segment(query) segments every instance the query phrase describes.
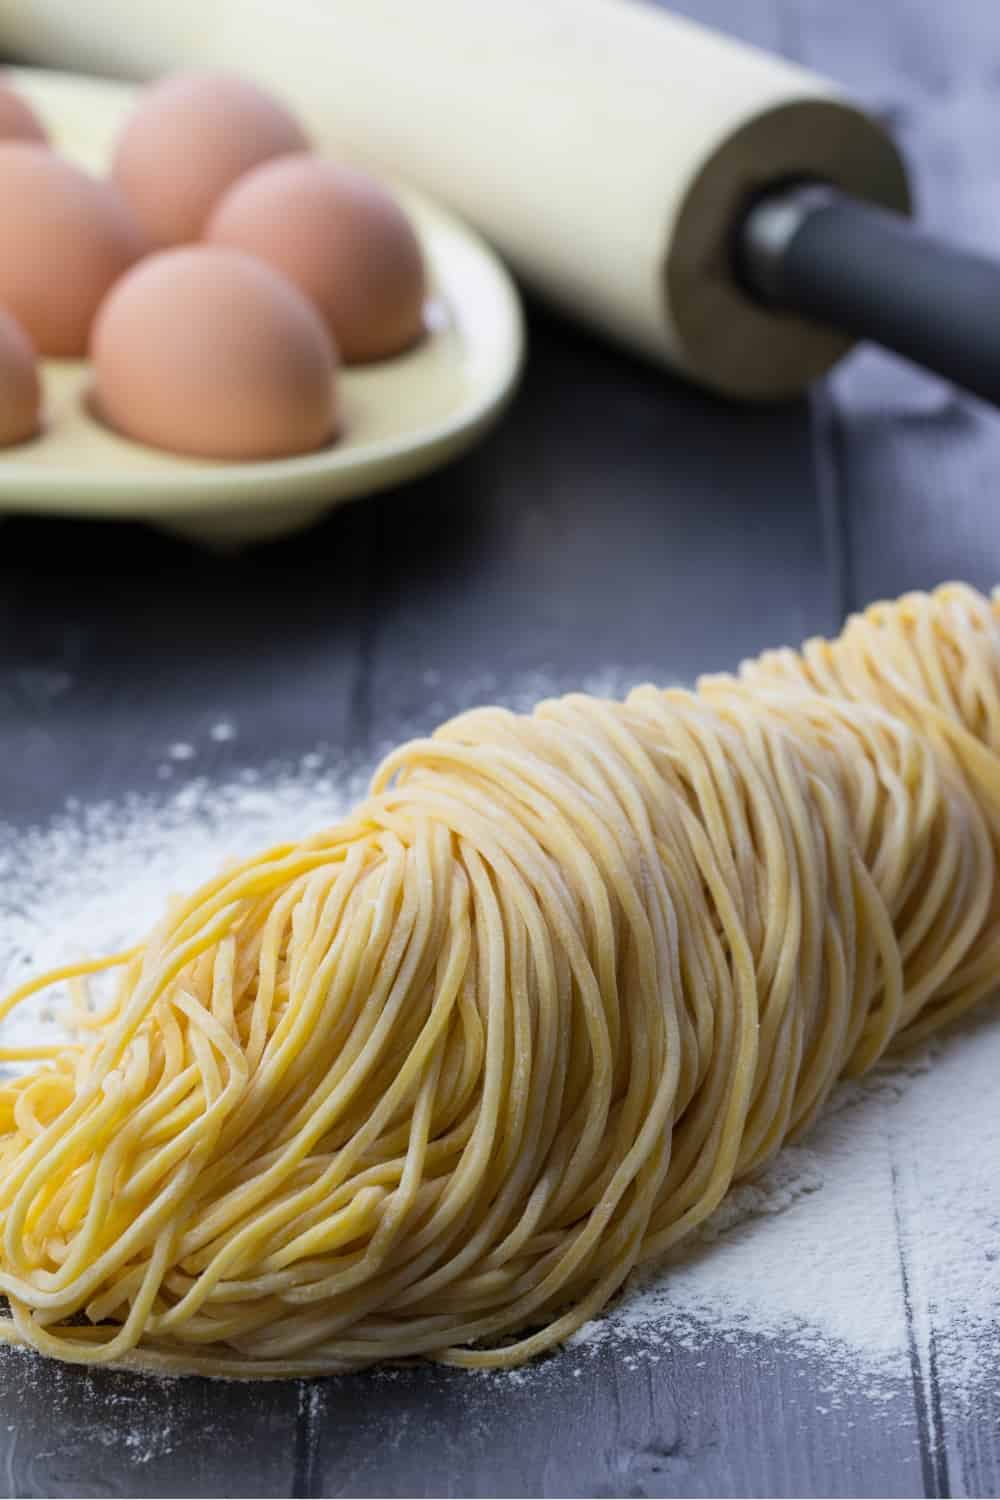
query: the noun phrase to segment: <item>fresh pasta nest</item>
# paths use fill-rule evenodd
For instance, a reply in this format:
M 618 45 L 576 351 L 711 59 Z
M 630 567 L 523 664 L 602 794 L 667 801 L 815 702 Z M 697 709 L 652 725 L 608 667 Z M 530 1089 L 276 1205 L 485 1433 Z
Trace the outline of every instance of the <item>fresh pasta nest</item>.
M 66 978 L 83 991 L 72 1040 L 34 1051 L 34 1068 L 0 1083 L 0 1289 L 11 1305 L 1 1335 L 63 1359 L 248 1376 L 328 1372 L 417 1354 L 465 1366 L 515 1365 L 563 1340 L 607 1303 L 635 1265 L 684 1240 L 728 1191 L 813 1121 L 839 1074 L 869 1069 L 891 1044 L 922 1037 L 994 990 L 1000 980 L 1000 927 L 996 875 L 1000 814 L 1000 606 L 961 585 L 869 608 L 834 641 L 773 653 L 689 692 L 639 687 L 622 703 L 570 695 L 522 716 L 494 708 L 473 711 L 387 757 L 357 813 L 335 828 L 232 867 L 172 908 L 142 947 L 31 982 L 5 1003 Z M 88 1009 L 85 974 L 117 966 L 117 987 L 102 1011 Z

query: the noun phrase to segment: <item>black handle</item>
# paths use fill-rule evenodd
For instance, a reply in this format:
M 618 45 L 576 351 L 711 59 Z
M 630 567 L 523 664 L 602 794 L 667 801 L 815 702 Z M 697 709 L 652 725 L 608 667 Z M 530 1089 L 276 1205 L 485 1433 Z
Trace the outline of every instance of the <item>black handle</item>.
M 761 198 L 748 210 L 738 237 L 737 257 L 740 276 L 756 298 L 772 308 L 794 312 L 881 344 L 1000 406 L 1000 263 L 940 242 L 916 228 L 908 219 L 850 197 L 822 183 L 790 185 Z

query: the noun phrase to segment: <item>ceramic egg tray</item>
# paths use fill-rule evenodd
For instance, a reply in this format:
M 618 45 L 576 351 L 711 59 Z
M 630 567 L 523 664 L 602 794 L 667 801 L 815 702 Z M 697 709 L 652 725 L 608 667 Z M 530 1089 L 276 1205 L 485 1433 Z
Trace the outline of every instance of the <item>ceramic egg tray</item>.
M 312 454 L 268 462 L 234 463 L 187 459 L 142 446 L 117 435 L 92 415 L 88 399 L 92 376 L 86 361 L 43 361 L 44 408 L 42 432 L 34 441 L 0 452 L 0 513 L 31 512 L 139 519 L 212 545 L 238 545 L 265 540 L 306 526 L 334 506 L 433 469 L 469 446 L 500 411 L 516 380 L 524 342 L 518 296 L 505 269 L 478 236 L 423 197 L 393 185 L 417 229 L 429 271 L 428 333 L 417 347 L 399 356 L 363 367 L 342 369 L 338 378 L 343 431 L 337 441 Z M 128 85 L 40 70 L 14 69 L 7 75 L 44 121 L 56 148 L 90 170 L 105 171 L 113 140 L 136 95 Z

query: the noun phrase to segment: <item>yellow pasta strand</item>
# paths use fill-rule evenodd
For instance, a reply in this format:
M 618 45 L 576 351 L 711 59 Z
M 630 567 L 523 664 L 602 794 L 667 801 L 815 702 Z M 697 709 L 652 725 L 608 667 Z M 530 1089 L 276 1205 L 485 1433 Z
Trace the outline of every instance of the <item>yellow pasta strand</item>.
M 492 707 L 468 713 L 387 757 L 362 807 L 340 826 L 229 868 L 171 910 L 142 947 L 31 980 L 0 1006 L 0 1016 L 46 985 L 116 966 L 118 985 L 104 1012 L 80 1015 L 75 1041 L 0 1051 L 0 1060 L 34 1058 L 33 1070 L 0 1080 L 0 1289 L 11 1309 L 0 1335 L 66 1361 L 254 1377 L 317 1373 L 417 1355 L 464 1366 L 513 1366 L 562 1341 L 607 1303 L 635 1265 L 684 1240 L 730 1189 L 814 1121 L 838 1076 L 868 1070 L 890 1046 L 924 1037 L 1000 985 L 1000 604 L 956 584 L 854 616 L 838 639 L 766 654 L 733 676 L 703 678 L 696 693 L 640 687 L 622 704 L 573 694 L 522 716 Z

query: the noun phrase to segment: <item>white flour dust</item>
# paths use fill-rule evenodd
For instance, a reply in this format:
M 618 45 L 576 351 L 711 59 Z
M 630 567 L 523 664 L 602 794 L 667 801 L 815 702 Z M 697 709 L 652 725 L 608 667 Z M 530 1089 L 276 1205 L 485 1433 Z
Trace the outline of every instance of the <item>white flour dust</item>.
M 619 1344 L 628 1359 L 681 1344 L 693 1350 L 710 1340 L 773 1339 L 795 1344 L 877 1395 L 882 1375 L 926 1380 L 933 1365 L 944 1401 L 960 1405 L 997 1380 L 997 1330 L 1000 1313 L 1000 1014 L 986 1011 L 915 1056 L 893 1060 L 861 1084 L 843 1085 L 809 1139 L 787 1148 L 756 1182 L 736 1188 L 686 1251 L 665 1265 L 638 1273 L 612 1309 L 573 1340 L 573 1359 Z M 171 893 L 190 889 L 227 859 L 328 825 L 363 793 L 368 773 L 315 751 L 293 766 L 248 771 L 223 784 L 197 777 L 199 750 L 180 741 L 164 750 L 193 779 L 160 800 L 137 798 L 96 806 L 72 804 L 49 825 L 29 830 L 0 830 L 0 980 L 5 990 L 39 968 L 117 947 L 142 935 Z M 46 1004 L 33 1002 L 3 1024 L 4 1041 L 23 1042 L 55 1024 Z M 540 674 L 502 696 L 518 708 L 562 687 Z M 610 670 L 582 685 L 591 691 L 616 694 L 627 684 Z M 208 738 L 239 747 L 238 727 L 221 718 Z M 466 701 L 498 695 L 495 684 L 478 683 Z

